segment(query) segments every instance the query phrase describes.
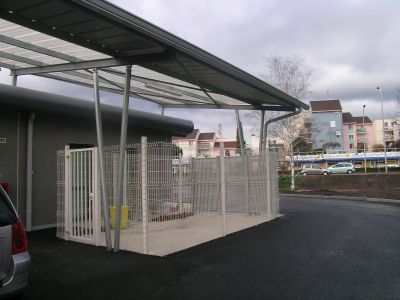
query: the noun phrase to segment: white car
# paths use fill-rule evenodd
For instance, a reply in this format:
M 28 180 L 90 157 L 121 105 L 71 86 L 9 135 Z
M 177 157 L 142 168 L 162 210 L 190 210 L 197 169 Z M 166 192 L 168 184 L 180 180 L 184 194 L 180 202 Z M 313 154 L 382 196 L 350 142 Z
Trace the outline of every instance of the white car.
M 307 164 L 305 165 L 304 165 L 300 173 L 300 174 L 304 176 L 311 175 L 329 175 L 332 173 L 327 169 L 323 168 L 317 164 Z
M 342 162 L 344 163 L 339 163 L 334 165 L 327 168 L 332 174 L 351 174 L 355 172 L 356 171 L 352 163 Z
M 31 260 L 27 248 L 27 242 L 25 230 L 8 196 L 2 187 L 0 185 L 0 299 L 4 296 L 19 295 L 28 283 L 29 269 Z

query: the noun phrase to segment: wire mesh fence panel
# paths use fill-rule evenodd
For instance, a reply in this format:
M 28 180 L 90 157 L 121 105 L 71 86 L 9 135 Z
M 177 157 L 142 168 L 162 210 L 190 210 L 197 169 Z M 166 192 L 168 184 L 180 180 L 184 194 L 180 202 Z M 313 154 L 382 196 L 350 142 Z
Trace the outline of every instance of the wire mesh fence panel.
M 277 175 L 276 152 L 271 152 L 269 156 L 264 153 L 257 155 L 200 158 L 184 157 L 178 147 L 168 142 L 155 142 L 147 143 L 145 138 L 141 144 L 126 145 L 126 159 L 124 167 L 124 175 L 121 218 L 121 238 L 120 249 L 161 256 L 178 251 L 275 218 L 279 212 L 279 195 L 277 187 Z M 105 170 L 105 184 L 112 236 L 114 236 L 118 165 L 119 161 L 119 147 L 111 146 L 104 148 Z M 65 179 L 63 163 L 63 151 L 58 154 L 58 224 L 57 235 L 63 238 L 63 183 Z M 105 245 L 104 236 L 104 223 L 101 217 L 101 233 L 100 244 Z M 96 201 L 100 204 L 99 194 Z
M 279 202 L 279 187 L 278 180 L 279 182 L 278 169 L 278 154 L 276 150 L 271 150 L 270 153 L 270 159 L 269 159 L 271 166 L 270 164 L 271 174 L 271 210 L 272 218 L 278 217 L 280 213 Z
M 141 178 L 141 167 L 140 163 L 141 153 L 141 148 L 140 144 L 130 144 L 126 146 L 125 154 L 124 177 L 122 198 L 121 219 L 121 230 L 120 249 L 138 252 L 142 252 L 142 225 Z M 113 239 L 114 231 L 116 224 L 115 220 L 116 216 L 116 202 L 118 182 L 119 146 L 108 146 L 104 148 L 104 157 L 105 181 L 107 200 L 110 217 L 111 235 Z M 102 224 L 101 239 L 103 244 L 105 244 L 104 231 L 104 218 L 102 218 Z

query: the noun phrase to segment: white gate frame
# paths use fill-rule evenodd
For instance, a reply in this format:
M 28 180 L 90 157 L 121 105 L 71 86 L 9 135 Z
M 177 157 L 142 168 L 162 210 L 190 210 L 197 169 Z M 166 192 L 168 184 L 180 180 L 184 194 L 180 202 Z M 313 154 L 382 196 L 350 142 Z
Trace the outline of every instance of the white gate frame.
M 77 241 L 83 243 L 92 244 L 97 246 L 100 244 L 101 224 L 101 216 L 100 193 L 98 181 L 98 172 L 97 167 L 98 163 L 98 151 L 97 147 L 80 149 L 69 149 L 69 146 L 65 146 L 65 224 L 65 240 Z M 72 203 L 74 200 L 72 191 L 73 187 L 72 172 L 72 158 L 74 153 L 87 152 L 91 152 L 91 158 L 90 173 L 91 171 L 90 179 L 91 191 L 88 195 L 89 199 L 85 199 L 92 203 L 91 207 L 93 210 L 93 214 L 91 220 L 87 220 L 93 223 L 88 225 L 93 228 L 93 233 L 89 236 L 82 237 L 73 235 L 73 220 Z M 89 209 L 89 214 L 90 213 L 90 206 Z

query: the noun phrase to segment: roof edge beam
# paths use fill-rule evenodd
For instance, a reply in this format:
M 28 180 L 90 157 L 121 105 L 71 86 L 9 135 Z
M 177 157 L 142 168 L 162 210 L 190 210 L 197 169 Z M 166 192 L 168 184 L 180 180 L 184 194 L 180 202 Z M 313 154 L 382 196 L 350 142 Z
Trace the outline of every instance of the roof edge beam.
M 291 112 L 296 110 L 295 109 L 294 107 L 281 106 L 265 106 L 259 107 L 261 106 L 247 105 L 234 105 L 222 104 L 217 106 L 213 104 L 189 104 L 185 105 L 173 104 L 164 104 L 166 105 L 162 105 L 166 108 L 181 108 L 202 109 L 219 109 L 240 110 L 256 110 L 277 111 L 287 111 Z
M 121 66 L 137 64 L 143 63 L 147 63 L 170 60 L 175 56 L 173 51 L 165 51 L 160 53 L 139 55 L 121 58 L 114 58 L 95 60 L 87 61 L 73 62 L 62 64 L 25 68 L 16 69 L 12 71 L 12 75 L 20 76 L 21 75 L 32 75 L 45 73 L 62 72 L 75 70 L 90 69 L 96 68 L 100 69 L 103 68 Z

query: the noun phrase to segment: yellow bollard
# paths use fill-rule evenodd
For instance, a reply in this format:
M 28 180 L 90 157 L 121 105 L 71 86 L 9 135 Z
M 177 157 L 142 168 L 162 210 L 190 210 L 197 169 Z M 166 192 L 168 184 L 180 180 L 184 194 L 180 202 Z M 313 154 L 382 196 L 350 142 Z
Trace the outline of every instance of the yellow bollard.
M 128 218 L 128 214 L 129 206 L 122 206 L 121 209 L 121 229 L 125 229 L 127 228 Z M 116 208 L 117 207 L 113 206 L 111 207 L 110 208 L 110 224 L 112 229 L 115 229 L 115 222 L 116 212 Z

